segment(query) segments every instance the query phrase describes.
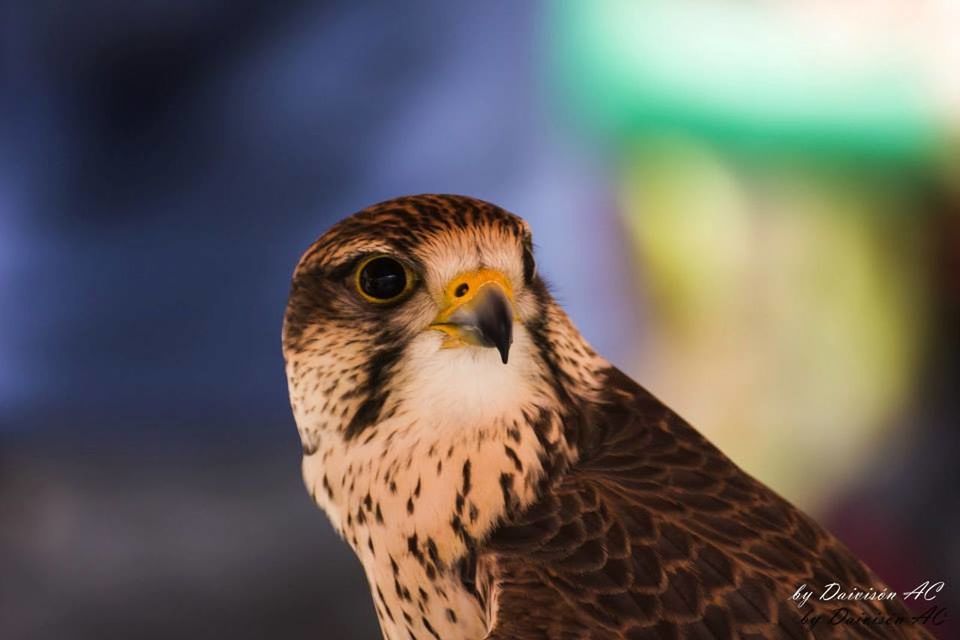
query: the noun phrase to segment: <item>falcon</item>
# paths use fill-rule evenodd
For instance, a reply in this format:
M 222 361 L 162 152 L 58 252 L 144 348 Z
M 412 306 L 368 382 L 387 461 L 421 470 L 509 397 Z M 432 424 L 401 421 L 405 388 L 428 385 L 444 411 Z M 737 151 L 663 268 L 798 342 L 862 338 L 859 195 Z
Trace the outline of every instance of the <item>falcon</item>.
M 453 195 L 422 195 L 393 199 L 370 207 L 337 223 L 308 249 L 295 268 L 282 337 L 291 404 L 303 448 L 302 473 L 308 491 L 362 562 L 383 636 L 388 640 L 731 638 L 929 637 L 897 598 L 829 602 L 816 597 L 833 582 L 843 591 L 889 593 L 887 586 L 830 533 L 729 460 L 690 425 L 592 349 L 553 298 L 536 269 L 530 229 L 524 220 L 490 203 Z M 843 624 L 830 623 L 841 604 L 849 616 Z M 805 590 L 815 595 L 804 602 L 794 597 Z

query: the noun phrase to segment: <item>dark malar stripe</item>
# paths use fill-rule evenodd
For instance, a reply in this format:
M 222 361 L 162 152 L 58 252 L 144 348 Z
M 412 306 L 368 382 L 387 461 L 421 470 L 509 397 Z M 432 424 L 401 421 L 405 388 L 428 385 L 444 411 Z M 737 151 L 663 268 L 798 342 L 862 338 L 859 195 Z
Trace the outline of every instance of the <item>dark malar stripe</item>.
M 389 380 L 394 366 L 398 362 L 406 347 L 406 342 L 391 332 L 386 332 L 377 339 L 377 344 L 388 345 L 377 350 L 366 365 L 366 381 L 352 393 L 346 395 L 345 398 L 359 396 L 365 398 L 344 431 L 344 438 L 348 441 L 353 440 L 370 427 L 380 421 L 380 416 L 389 394 Z

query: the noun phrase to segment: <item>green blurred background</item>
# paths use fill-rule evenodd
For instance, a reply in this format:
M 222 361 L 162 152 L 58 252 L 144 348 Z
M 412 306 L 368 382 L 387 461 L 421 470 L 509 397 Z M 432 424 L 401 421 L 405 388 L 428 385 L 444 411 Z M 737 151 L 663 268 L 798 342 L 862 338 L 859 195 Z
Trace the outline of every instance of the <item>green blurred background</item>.
M 285 2 L 124 3 L 99 0 L 84 6 L 13 1 L 0 6 L 0 509 L 0 635 L 5 638 L 376 637 L 376 623 L 359 566 L 301 489 L 297 435 L 287 406 L 278 331 L 290 272 L 301 251 L 334 221 L 375 201 L 412 192 L 460 192 L 491 200 L 527 218 L 533 226 L 541 270 L 593 346 L 690 420 L 744 468 L 820 519 L 900 591 L 927 579 L 948 581 L 939 599 L 951 616 L 935 634 L 955 638 L 960 607 L 960 511 L 958 503 L 960 308 L 960 5 L 950 0 L 855 2 L 788 0 L 742 3 L 701 0 L 372 4 Z

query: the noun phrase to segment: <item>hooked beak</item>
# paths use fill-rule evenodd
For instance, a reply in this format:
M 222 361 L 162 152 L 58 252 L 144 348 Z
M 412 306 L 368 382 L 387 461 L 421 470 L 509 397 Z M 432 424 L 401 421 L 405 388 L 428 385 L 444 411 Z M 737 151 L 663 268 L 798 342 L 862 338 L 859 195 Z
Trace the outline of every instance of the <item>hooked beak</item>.
M 508 363 L 508 356 L 511 343 L 514 314 L 512 302 L 512 290 L 506 277 L 498 271 L 486 269 L 462 274 L 449 283 L 445 290 L 443 308 L 429 328 L 443 332 L 446 336 L 443 345 L 447 348 L 469 345 L 497 348 L 504 364 Z

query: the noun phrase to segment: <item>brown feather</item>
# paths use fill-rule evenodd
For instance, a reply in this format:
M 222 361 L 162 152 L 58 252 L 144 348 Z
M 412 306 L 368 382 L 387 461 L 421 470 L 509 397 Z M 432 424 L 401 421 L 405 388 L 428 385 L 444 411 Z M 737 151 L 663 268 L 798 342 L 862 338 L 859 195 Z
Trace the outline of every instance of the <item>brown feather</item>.
M 842 637 L 913 638 L 931 637 L 920 625 L 829 625 L 828 619 L 841 604 L 816 600 L 828 582 L 880 591 L 888 588 L 836 538 L 760 482 L 747 475 L 677 415 L 615 368 L 606 372 L 606 399 L 594 408 L 593 427 L 603 433 L 593 450 L 581 452 L 581 460 L 526 513 L 498 529 L 479 551 L 478 567 L 496 595 L 495 626 L 488 638 L 533 639 L 721 638 L 748 637 L 805 639 Z M 842 602 L 854 617 L 911 617 L 899 599 Z M 803 583 L 815 591 L 802 610 L 790 598 Z M 815 628 L 800 623 L 806 612 L 825 615 Z

